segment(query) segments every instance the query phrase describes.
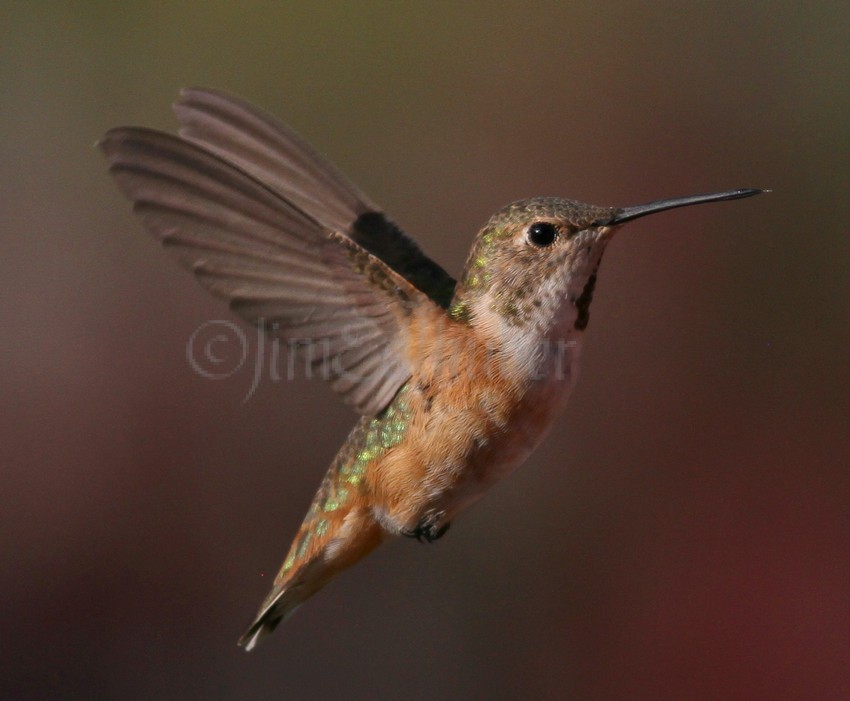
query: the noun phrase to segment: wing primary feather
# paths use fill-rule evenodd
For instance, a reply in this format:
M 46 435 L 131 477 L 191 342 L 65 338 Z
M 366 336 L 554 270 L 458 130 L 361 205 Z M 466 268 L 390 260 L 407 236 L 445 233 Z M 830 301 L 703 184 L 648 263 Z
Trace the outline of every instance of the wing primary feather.
M 411 374 L 403 341 L 413 307 L 443 315 L 445 284 L 455 282 L 431 261 L 356 188 L 345 177 L 287 127 L 244 102 L 213 91 L 186 90 L 176 110 L 183 123 L 183 138 L 143 128 L 123 127 L 109 131 L 100 144 L 117 184 L 134 203 L 134 212 L 174 257 L 214 294 L 227 300 L 236 313 L 280 338 L 286 339 L 359 413 L 377 415 Z

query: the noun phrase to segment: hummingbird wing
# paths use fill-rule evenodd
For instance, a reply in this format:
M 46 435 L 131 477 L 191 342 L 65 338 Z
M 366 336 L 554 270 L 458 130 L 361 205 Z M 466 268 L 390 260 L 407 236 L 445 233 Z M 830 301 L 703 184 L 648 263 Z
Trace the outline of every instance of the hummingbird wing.
M 309 362 L 357 411 L 371 416 L 385 407 L 412 372 L 406 359 L 403 329 L 414 309 L 444 315 L 444 311 L 408 281 L 354 241 L 325 227 L 293 203 L 230 163 L 179 137 L 142 128 L 120 128 L 109 131 L 100 144 L 119 187 L 134 201 L 134 209 L 146 226 L 213 294 L 225 298 L 240 316 L 289 341 L 293 349 L 307 356 Z
M 181 90 L 181 97 L 173 106 L 181 125 L 180 136 L 198 144 L 248 173 L 330 230 L 343 233 L 384 262 L 443 307 L 449 306 L 456 282 L 445 270 L 423 253 L 415 241 L 407 236 L 364 194 L 337 169 L 287 126 L 268 113 L 224 92 L 195 88 Z

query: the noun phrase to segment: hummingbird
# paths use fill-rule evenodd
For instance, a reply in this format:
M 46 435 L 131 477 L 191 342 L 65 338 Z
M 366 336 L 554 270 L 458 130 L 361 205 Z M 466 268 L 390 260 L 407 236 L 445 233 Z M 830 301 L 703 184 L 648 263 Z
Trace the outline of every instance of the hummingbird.
M 146 228 L 213 294 L 225 300 L 236 314 L 274 338 L 285 339 L 360 416 L 325 475 L 268 594 L 239 644 L 249 651 L 330 580 L 394 535 L 431 543 L 444 535 L 455 518 L 530 456 L 566 404 L 577 377 L 578 363 L 601 258 L 614 233 L 633 219 L 679 207 L 749 197 L 766 191 L 748 188 L 662 200 L 629 207 L 594 206 L 558 197 L 537 197 L 514 202 L 495 213 L 477 234 L 459 282 L 452 278 L 335 167 L 283 123 L 241 99 L 214 89 L 184 88 L 173 108 L 181 125 L 178 136 L 144 128 L 122 127 L 110 130 L 99 143 L 112 174 Z

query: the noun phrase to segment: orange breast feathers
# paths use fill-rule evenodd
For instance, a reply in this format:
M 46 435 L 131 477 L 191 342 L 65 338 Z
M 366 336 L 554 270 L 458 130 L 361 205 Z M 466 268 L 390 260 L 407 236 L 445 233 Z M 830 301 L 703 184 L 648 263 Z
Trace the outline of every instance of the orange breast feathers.
M 389 522 L 402 529 L 414 528 L 424 513 L 439 508 L 440 502 L 448 499 L 453 488 L 470 477 L 471 459 L 483 447 L 504 431 L 521 395 L 521 382 L 510 376 L 499 355 L 481 343 L 468 325 L 452 321 L 449 317 L 428 314 L 412 319 L 407 351 L 411 367 L 417 368 L 406 386 L 404 411 L 406 426 L 403 440 L 373 463 L 367 479 L 375 500 L 375 509 L 383 512 L 385 523 Z

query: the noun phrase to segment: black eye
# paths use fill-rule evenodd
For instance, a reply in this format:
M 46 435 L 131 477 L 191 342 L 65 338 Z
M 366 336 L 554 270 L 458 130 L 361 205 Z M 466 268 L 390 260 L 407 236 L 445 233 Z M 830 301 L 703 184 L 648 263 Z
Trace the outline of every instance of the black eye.
M 554 224 L 547 222 L 535 222 L 529 226 L 527 233 L 528 241 L 534 245 L 540 247 L 546 247 L 552 244 L 555 240 L 558 233 Z

